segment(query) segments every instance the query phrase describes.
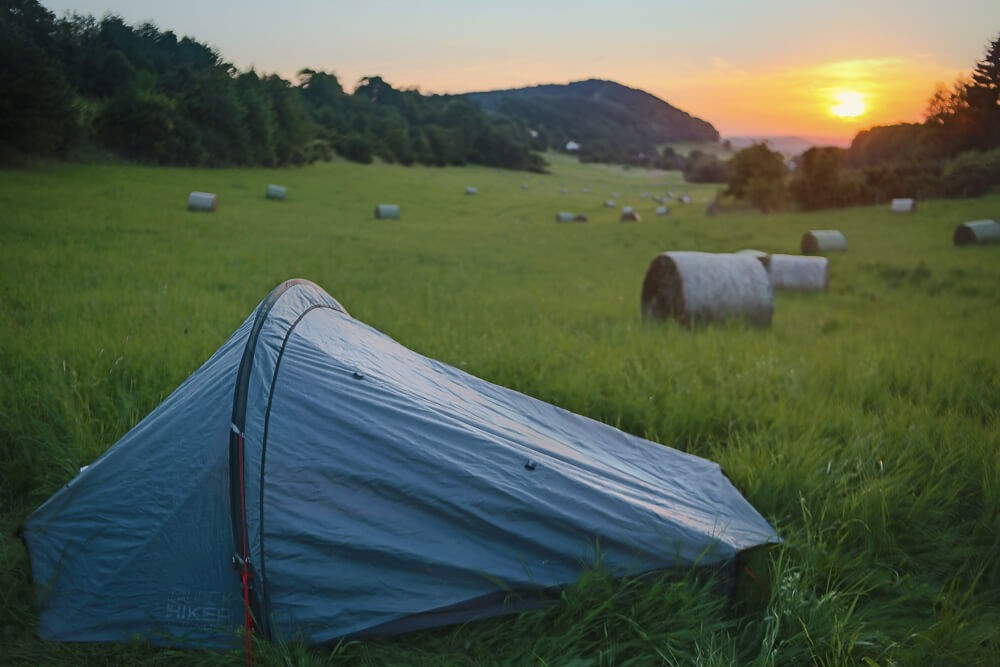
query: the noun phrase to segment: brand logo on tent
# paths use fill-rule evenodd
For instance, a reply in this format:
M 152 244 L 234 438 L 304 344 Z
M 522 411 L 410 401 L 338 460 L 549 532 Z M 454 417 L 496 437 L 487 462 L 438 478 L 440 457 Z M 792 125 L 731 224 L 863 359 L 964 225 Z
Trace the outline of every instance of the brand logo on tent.
M 209 591 L 195 591 L 175 589 L 168 594 L 165 617 L 171 620 L 194 624 L 204 623 L 213 625 L 227 623 L 230 619 L 230 614 L 222 593 Z

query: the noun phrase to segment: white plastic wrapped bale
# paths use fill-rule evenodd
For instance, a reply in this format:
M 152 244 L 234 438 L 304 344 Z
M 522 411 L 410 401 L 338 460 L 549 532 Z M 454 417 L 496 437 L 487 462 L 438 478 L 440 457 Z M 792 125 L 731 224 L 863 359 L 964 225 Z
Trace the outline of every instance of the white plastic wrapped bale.
M 265 198 L 273 200 L 285 200 L 287 191 L 285 186 L 282 186 L 274 184 L 269 184 L 266 189 Z
M 574 222 L 575 214 L 571 212 L 561 211 L 556 213 L 555 222 Z
M 616 202 L 612 200 L 606 200 L 604 203 L 604 207 L 609 208 L 616 208 L 617 206 Z
M 1000 224 L 993 220 L 978 220 L 960 224 L 955 230 L 953 240 L 955 245 L 985 244 L 1000 243 Z
M 655 214 L 658 216 L 668 215 L 669 211 L 669 207 L 665 206 L 658 206 L 655 210 Z
M 211 193 L 197 191 L 193 191 L 189 193 L 188 202 L 188 208 L 193 211 L 212 212 L 216 212 L 218 205 L 218 195 Z
M 400 208 L 398 205 L 390 204 L 378 204 L 375 208 L 374 214 L 375 218 L 382 219 L 400 219 Z
M 700 252 L 674 251 L 662 253 L 653 259 L 646 273 L 642 288 L 641 307 L 643 317 L 650 319 L 674 319 L 687 326 L 737 319 L 759 327 L 769 327 L 773 318 L 773 292 L 767 271 L 759 261 L 752 256 L 744 254 L 716 254 Z
M 742 254 L 751 256 L 757 259 L 766 268 L 768 265 L 770 256 L 769 253 L 755 249 L 742 249 L 736 253 L 738 254 Z
M 475 195 L 478 193 L 478 189 L 476 187 L 470 186 L 465 188 L 465 194 L 468 195 Z
M 843 233 L 838 230 L 810 230 L 803 235 L 801 242 L 801 252 L 806 255 L 815 254 L 820 254 L 828 252 L 846 252 L 848 248 L 847 240 Z
M 915 200 L 911 198 L 896 198 L 891 200 L 890 211 L 894 213 L 908 213 L 915 212 L 917 204 Z
M 802 256 L 779 254 L 771 254 L 767 265 L 772 287 L 776 291 L 823 291 L 827 289 L 828 283 L 828 259 L 824 257 L 812 256 Z
M 620 218 L 620 222 L 641 222 L 641 216 L 635 211 L 633 207 L 623 207 L 621 213 Z

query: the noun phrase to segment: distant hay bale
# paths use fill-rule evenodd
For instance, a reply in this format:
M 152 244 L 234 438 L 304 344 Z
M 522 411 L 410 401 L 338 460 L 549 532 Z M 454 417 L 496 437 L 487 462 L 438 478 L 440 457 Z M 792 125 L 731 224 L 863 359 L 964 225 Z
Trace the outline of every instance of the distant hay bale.
M 274 184 L 268 184 L 265 195 L 266 199 L 283 201 L 286 197 L 286 187 Z
M 656 208 L 654 213 L 658 216 L 668 215 L 669 211 L 669 207 L 664 205 Z
M 583 187 L 582 190 L 582 192 L 586 194 L 591 192 L 589 191 L 591 191 L 590 187 Z
M 465 188 L 465 194 L 468 195 L 476 195 L 478 192 L 477 188 L 472 186 L 470 186 Z
M 197 191 L 193 191 L 189 193 L 188 202 L 188 208 L 193 211 L 216 212 L 218 205 L 218 195 L 211 193 Z
M 641 192 L 639 196 L 643 199 L 646 199 L 650 196 L 648 192 Z
M 766 252 L 755 249 L 741 249 L 737 254 L 749 255 L 757 259 L 766 269 L 768 266 L 770 255 Z
M 623 207 L 621 213 L 620 218 L 620 222 L 641 222 L 641 216 L 631 207 Z
M 964 223 L 957 226 L 955 230 L 953 239 L 955 245 L 983 244 L 1000 243 L 1000 224 L 993 220 L 978 220 Z
M 838 230 L 811 230 L 804 234 L 801 241 L 801 252 L 806 255 L 840 251 L 846 252 L 848 248 L 847 240 L 843 233 Z
M 828 283 L 828 260 L 824 257 L 786 255 L 781 254 L 772 254 L 767 265 L 772 287 L 775 291 L 781 290 L 798 291 L 823 291 L 827 289 Z
M 555 218 L 556 222 L 573 222 L 575 214 L 570 212 L 561 211 L 557 213 Z
M 588 217 L 584 214 L 576 214 L 573 219 L 574 222 L 586 222 L 588 221 Z
M 606 200 L 604 203 L 604 207 L 609 208 L 616 208 L 617 206 L 616 202 L 612 200 Z
M 917 204 L 915 200 L 911 198 L 895 198 L 891 200 L 890 211 L 896 213 L 908 213 L 916 211 Z
M 378 204 L 375 208 L 374 214 L 375 218 L 382 219 L 400 219 L 400 206 L 393 204 Z
M 686 194 L 684 194 L 679 197 L 679 199 L 681 203 L 688 204 L 692 203 L 692 200 L 690 196 Z
M 526 190 L 529 189 L 529 185 L 526 183 L 525 183 L 520 186 L 522 190 Z
M 698 252 L 675 251 L 659 254 L 650 264 L 642 285 L 641 308 L 643 317 L 649 319 L 674 319 L 687 326 L 740 318 L 753 325 L 764 327 L 770 326 L 773 316 L 773 293 L 767 271 L 753 256 L 742 254 L 717 254 Z
M 560 190 L 560 194 L 568 194 L 569 190 L 566 188 L 561 188 Z

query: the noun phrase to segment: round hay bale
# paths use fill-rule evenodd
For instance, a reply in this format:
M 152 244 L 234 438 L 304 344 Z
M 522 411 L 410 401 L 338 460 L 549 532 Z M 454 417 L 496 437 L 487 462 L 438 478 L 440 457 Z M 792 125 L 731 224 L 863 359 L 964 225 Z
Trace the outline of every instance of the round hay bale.
M 609 208 L 616 208 L 617 206 L 616 202 L 612 200 L 606 200 L 604 203 L 604 207 Z
M 574 222 L 588 222 L 588 217 L 584 214 L 576 214 L 573 219 Z
M 973 244 L 981 244 L 1000 243 L 1000 224 L 993 220 L 978 220 L 960 224 L 956 227 L 953 238 L 954 244 L 959 246 Z
M 561 188 L 560 190 L 560 194 L 568 194 L 569 190 L 566 188 Z
M 669 211 L 669 208 L 664 205 L 656 208 L 654 213 L 658 216 L 668 215 Z
M 768 266 L 770 255 L 766 252 L 755 249 L 744 249 L 737 252 L 737 254 L 743 254 L 751 256 L 759 260 L 766 269 Z
M 400 206 L 393 204 L 378 204 L 375 208 L 374 214 L 375 218 L 382 219 L 400 219 Z
M 265 195 L 266 199 L 283 201 L 286 197 L 286 187 L 273 184 L 268 184 Z
M 623 207 L 620 217 L 620 222 L 641 222 L 641 216 L 631 207 Z
M 770 326 L 773 316 L 773 293 L 766 269 L 753 256 L 742 254 L 717 254 L 698 252 L 675 251 L 661 253 L 651 262 L 644 279 L 641 296 L 641 309 L 643 317 L 650 319 L 674 319 L 687 326 L 740 318 L 750 324 L 763 327 Z
M 582 192 L 586 194 L 590 193 L 591 190 L 590 187 L 583 187 L 582 190 Z
M 189 193 L 188 202 L 188 208 L 193 211 L 212 212 L 216 212 L 218 205 L 218 195 L 211 193 L 197 191 L 193 191 Z
M 775 291 L 781 290 L 794 291 L 823 291 L 827 289 L 828 283 L 828 261 L 826 257 L 799 256 L 779 254 L 772 254 L 767 265 L 772 287 Z
M 810 230 L 803 235 L 801 242 L 801 252 L 804 254 L 819 254 L 838 251 L 846 252 L 848 248 L 847 240 L 843 233 L 838 230 Z
M 915 200 L 911 198 L 895 198 L 891 200 L 890 211 L 896 213 L 910 213 L 916 211 L 917 204 Z
M 476 195 L 478 191 L 476 187 L 475 187 L 470 186 L 465 188 L 465 194 L 468 195 Z
M 556 222 L 573 222 L 576 214 L 569 212 L 561 211 L 557 213 L 555 218 Z
M 529 185 L 525 183 L 520 186 L 522 190 L 526 190 L 529 189 Z
M 684 194 L 679 197 L 679 201 L 684 204 L 689 204 L 693 201 L 692 200 L 690 196 L 686 194 Z

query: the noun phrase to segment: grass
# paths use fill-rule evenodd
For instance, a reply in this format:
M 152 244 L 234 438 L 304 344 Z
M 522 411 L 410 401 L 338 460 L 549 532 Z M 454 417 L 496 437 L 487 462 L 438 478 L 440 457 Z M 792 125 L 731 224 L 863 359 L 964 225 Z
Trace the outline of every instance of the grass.
M 996 342 L 1000 321 L 1000 246 L 954 248 L 950 236 L 959 221 L 998 217 L 1000 197 L 923 203 L 913 215 L 891 215 L 885 206 L 805 214 L 704 216 L 713 187 L 685 185 L 679 174 L 580 164 L 555 155 L 549 176 L 478 168 L 440 169 L 334 163 L 289 170 L 214 170 L 64 165 L 0 172 L 0 600 L 0 660 L 15 664 L 242 664 L 242 655 L 156 649 L 139 641 L 125 645 L 62 645 L 39 640 L 26 554 L 14 531 L 32 510 L 145 415 L 219 346 L 272 287 L 288 277 L 307 277 L 324 287 L 357 317 L 418 351 L 498 383 L 720 463 L 738 488 L 778 528 L 786 544 L 765 556 L 773 595 L 759 607 L 736 606 L 701 580 L 615 582 L 590 571 L 553 608 L 486 622 L 322 649 L 257 643 L 258 664 L 602 665 L 669 664 L 714 665 L 991 665 L 1000 651 L 1000 365 Z M 824 294 L 778 294 L 771 330 L 728 326 L 694 330 L 641 322 L 638 295 L 648 262 L 666 249 L 726 251 L 749 247 L 795 254 L 804 230 L 838 228 L 848 237 L 851 252 L 831 257 L 831 288 Z M 626 226 L 602 202 L 618 191 L 618 202 L 650 214 L 655 203 L 639 194 L 688 191 L 697 203 Z M 221 208 L 210 216 L 184 210 L 188 191 L 218 192 Z M 375 203 L 401 204 L 402 221 L 373 221 Z M 555 225 L 558 210 L 587 213 L 588 224 Z M 286 202 L 264 201 L 267 182 L 289 186 Z

